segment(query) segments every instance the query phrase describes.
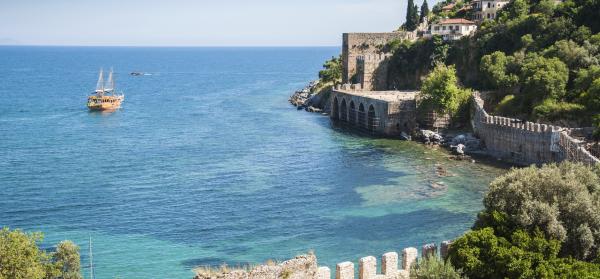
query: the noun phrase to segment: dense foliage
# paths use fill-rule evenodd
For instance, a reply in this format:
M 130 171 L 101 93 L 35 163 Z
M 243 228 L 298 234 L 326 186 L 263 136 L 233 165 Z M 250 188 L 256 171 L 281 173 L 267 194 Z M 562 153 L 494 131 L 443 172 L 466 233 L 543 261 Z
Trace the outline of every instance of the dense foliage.
M 415 264 L 411 266 L 410 273 L 410 279 L 459 279 L 463 278 L 460 272 L 455 270 L 453 266 L 448 262 L 441 259 L 437 257 L 433 257 L 429 256 L 431 257 L 422 258 Z
M 81 279 L 79 249 L 76 245 L 69 241 L 64 241 L 57 245 L 56 252 L 48 253 L 38 248 L 38 244 L 43 238 L 42 233 L 34 233 L 28 234 L 18 230 L 10 230 L 4 227 L 0 232 L 0 279 Z
M 549 0 L 513 0 L 500 11 L 496 19 L 484 21 L 473 36 L 456 41 L 442 41 L 438 39 L 423 39 L 411 44 L 404 44 L 396 50 L 390 65 L 389 88 L 419 88 L 421 79 L 433 69 L 432 60 L 455 66 L 461 83 L 468 87 L 497 92 L 493 97 L 498 104 L 496 113 L 538 121 L 554 122 L 558 124 L 588 126 L 592 124 L 600 126 L 600 15 L 600 0 L 567 0 L 560 2 Z M 455 1 L 455 7 L 449 11 L 440 11 L 442 7 L 452 2 L 443 0 L 434 6 L 430 18 L 434 20 L 445 17 L 469 17 L 461 12 L 466 10 L 460 8 L 464 1 Z
M 414 0 L 408 0 L 407 5 L 407 7 L 406 20 L 404 24 L 404 28 L 408 31 L 412 31 L 416 29 L 416 28 L 419 23 L 419 10 L 418 5 L 414 4 Z
M 324 69 L 319 72 L 319 77 L 322 83 L 331 83 L 336 84 L 341 82 L 342 76 L 342 63 L 340 57 L 332 57 L 330 60 L 326 61 L 323 67 Z
M 460 269 L 470 278 L 600 278 L 600 266 L 598 257 L 600 234 L 600 167 L 593 168 L 573 163 L 550 164 L 540 168 L 533 166 L 522 169 L 514 169 L 493 181 L 484 200 L 485 210 L 480 213 L 472 231 L 465 234 L 453 243 L 449 251 L 449 259 L 456 268 Z
M 470 91 L 464 89 L 459 86 L 454 66 L 447 66 L 443 64 L 437 65 L 423 81 L 419 97 L 419 107 L 445 114 L 455 115 L 460 109 L 466 105 L 470 95 Z

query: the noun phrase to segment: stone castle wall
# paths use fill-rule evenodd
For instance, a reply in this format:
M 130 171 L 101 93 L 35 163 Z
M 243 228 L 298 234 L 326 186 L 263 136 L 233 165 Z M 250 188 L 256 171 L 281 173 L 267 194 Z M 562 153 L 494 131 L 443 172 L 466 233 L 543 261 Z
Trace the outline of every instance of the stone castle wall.
M 390 32 L 386 33 L 343 33 L 342 55 L 343 71 L 342 79 L 343 83 L 351 83 L 353 77 L 359 73 L 358 57 L 374 57 L 381 53 L 381 47 L 385 46 L 388 42 L 395 40 L 414 40 L 417 36 L 411 32 Z M 368 81 L 373 80 L 373 76 L 380 81 L 362 86 L 367 90 L 385 90 L 387 86 L 382 79 L 387 79 L 387 70 L 376 73 L 379 64 L 374 64 L 375 60 L 372 60 L 364 65 L 362 73 L 366 78 L 361 79 Z M 379 61 L 379 63 L 387 61 L 384 59 Z
M 372 256 L 363 257 L 358 260 L 358 269 L 355 269 L 355 263 L 350 261 L 343 262 L 336 265 L 335 272 L 328 267 L 317 265 L 317 257 L 311 254 L 300 256 L 276 265 L 260 265 L 248 271 L 244 270 L 234 270 L 226 272 L 219 272 L 208 275 L 204 275 L 198 274 L 194 279 L 311 279 L 331 279 L 333 274 L 335 279 L 354 279 L 357 273 L 359 279 L 409 279 L 410 271 L 411 267 L 417 262 L 419 255 L 418 248 L 409 247 L 402 250 L 400 255 L 396 252 L 388 252 L 383 254 L 380 261 L 381 267 L 381 274 L 377 273 L 377 268 L 378 262 L 376 257 Z M 421 258 L 432 256 L 435 257 L 439 256 L 443 259 L 447 258 L 447 253 L 451 244 L 450 240 L 442 242 L 438 253 L 438 246 L 434 243 L 423 245 L 421 249 Z
M 493 156 L 517 164 L 525 165 L 557 162 L 565 160 L 574 161 L 590 164 L 596 164 L 600 161 L 584 149 L 580 142 L 570 137 L 571 129 L 556 126 L 524 121 L 517 119 L 489 115 L 484 108 L 484 103 L 478 93 L 473 93 L 473 101 L 472 126 L 474 132 L 484 143 L 488 153 Z
M 387 82 L 388 64 L 392 54 L 368 54 L 363 56 L 358 56 L 357 61 L 357 82 L 366 90 L 387 90 Z

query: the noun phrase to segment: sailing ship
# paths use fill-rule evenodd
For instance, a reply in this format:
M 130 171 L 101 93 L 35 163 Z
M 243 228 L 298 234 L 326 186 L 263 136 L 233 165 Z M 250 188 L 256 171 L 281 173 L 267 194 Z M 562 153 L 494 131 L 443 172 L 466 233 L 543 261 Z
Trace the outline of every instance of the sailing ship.
M 103 71 L 101 68 L 100 71 L 96 89 L 93 94 L 88 97 L 87 106 L 90 110 L 95 111 L 109 111 L 119 109 L 124 99 L 124 93 L 117 93 L 115 87 L 115 82 L 113 76 L 113 71 L 111 67 L 108 79 L 105 84 L 104 82 Z

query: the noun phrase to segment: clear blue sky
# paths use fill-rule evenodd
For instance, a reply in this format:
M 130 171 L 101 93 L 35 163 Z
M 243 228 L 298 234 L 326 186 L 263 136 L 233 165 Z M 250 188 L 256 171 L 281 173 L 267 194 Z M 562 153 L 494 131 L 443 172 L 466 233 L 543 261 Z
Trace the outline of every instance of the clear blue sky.
M 112 45 L 153 46 L 313 46 L 340 45 L 342 32 L 382 32 L 394 30 L 404 22 L 407 0 L 195 0 L 56 0 L 0 0 L 0 45 Z M 419 7 L 423 0 L 414 0 Z M 432 7 L 435 1 L 430 0 L 428 5 Z

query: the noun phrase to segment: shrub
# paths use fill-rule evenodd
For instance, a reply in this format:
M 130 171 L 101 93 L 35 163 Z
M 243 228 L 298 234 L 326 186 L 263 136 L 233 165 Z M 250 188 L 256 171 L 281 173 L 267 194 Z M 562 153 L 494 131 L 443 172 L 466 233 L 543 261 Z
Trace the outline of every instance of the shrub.
M 39 249 L 38 243 L 42 241 L 43 237 L 42 233 L 34 233 L 28 234 L 18 230 L 10 230 L 4 227 L 0 232 L 0 278 L 25 279 L 78 279 L 82 278 L 80 272 L 79 248 L 70 241 L 61 242 L 57 247 L 57 252 L 49 254 Z
M 425 258 L 421 258 L 415 265 L 411 266 L 410 273 L 410 279 L 459 279 L 463 278 L 459 271 L 455 270 L 449 261 L 444 261 L 436 256 L 430 256 Z
M 454 266 L 462 269 L 467 276 L 472 279 L 481 278 L 489 279 L 520 278 L 600 278 L 600 265 L 576 260 L 569 258 L 557 258 L 560 247 L 560 241 L 545 238 L 543 233 L 539 230 L 529 233 L 523 230 L 516 230 L 508 237 L 498 236 L 492 227 L 481 228 L 467 233 L 455 241 L 449 249 L 449 259 Z
M 459 87 L 454 66 L 447 66 L 439 63 L 425 79 L 423 82 L 420 93 L 419 106 L 430 108 L 437 112 L 442 113 L 454 114 L 467 104 L 470 95 L 470 91 Z
M 539 105 L 534 107 L 533 113 L 536 118 L 540 120 L 554 121 L 563 119 L 570 120 L 576 120 L 581 117 L 581 113 L 585 111 L 585 107 L 583 105 L 579 104 L 564 102 L 558 102 L 551 99 L 547 99 Z
M 591 260 L 597 257 L 600 246 L 600 234 L 594 232 L 600 231 L 600 168 L 591 168 L 583 165 L 565 162 L 566 163 L 546 165 L 542 168 L 532 167 L 520 169 L 514 169 L 493 181 L 488 192 L 485 197 L 484 202 L 487 214 L 496 211 L 506 214 L 507 224 L 514 224 L 515 228 L 532 232 L 538 227 L 548 239 L 556 239 L 562 243 L 561 256 L 570 256 L 582 260 Z M 479 223 L 487 223 L 479 219 Z

